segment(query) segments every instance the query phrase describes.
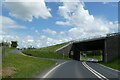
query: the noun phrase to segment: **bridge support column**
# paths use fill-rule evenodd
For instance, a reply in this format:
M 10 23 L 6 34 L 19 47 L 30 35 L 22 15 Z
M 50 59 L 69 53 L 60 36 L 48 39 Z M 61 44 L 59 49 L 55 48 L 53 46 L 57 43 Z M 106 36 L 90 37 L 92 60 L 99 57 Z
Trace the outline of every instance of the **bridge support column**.
M 105 55 L 104 53 L 105 57 L 105 62 L 109 62 L 120 57 L 119 54 L 120 47 L 119 46 L 119 41 L 120 37 L 118 36 L 110 36 L 112 37 L 108 37 L 105 41 Z
M 73 51 L 73 58 L 74 60 L 78 60 L 79 62 L 80 58 L 80 51 L 79 48 L 78 50 L 76 46 Z
M 69 54 L 69 58 L 72 58 L 73 60 L 73 51 L 70 51 Z
M 102 50 L 102 62 L 107 62 L 107 55 L 106 57 L 107 53 L 106 55 L 105 50 Z

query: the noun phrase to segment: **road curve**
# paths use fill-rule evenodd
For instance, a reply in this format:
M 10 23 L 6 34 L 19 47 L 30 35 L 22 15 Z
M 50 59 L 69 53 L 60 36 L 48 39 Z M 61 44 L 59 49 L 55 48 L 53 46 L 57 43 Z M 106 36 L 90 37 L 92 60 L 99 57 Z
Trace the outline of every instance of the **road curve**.
M 88 62 L 84 62 L 72 60 L 65 62 L 62 64 L 57 66 L 53 69 L 45 74 L 43 78 L 79 78 L 86 79 L 90 78 L 88 79 L 91 80 L 89 79 L 93 80 L 93 78 L 95 78 L 99 80 L 110 80 L 108 79 L 113 80 L 120 80 L 116 78 L 120 77 L 119 76 L 117 71 L 114 71 L 105 67 L 102 66 L 96 63 Z
M 120 80 L 120 72 L 110 69 L 101 65 L 97 63 L 87 62 L 78 61 L 74 60 L 67 60 L 69 61 L 64 60 L 52 59 L 48 59 L 49 60 L 53 60 L 57 61 L 58 65 L 56 66 L 48 72 L 49 71 L 44 72 L 43 75 L 38 75 L 37 78 L 53 78 L 51 79 L 56 78 L 79 78 L 93 80 L 93 78 L 96 78 L 100 80 L 100 79 L 103 80 Z M 21 51 L 14 49 L 16 50 L 9 51 L 12 53 L 18 53 L 24 55 Z M 42 58 L 46 60 L 47 58 Z M 26 54 L 25 56 L 27 56 Z M 37 58 L 36 56 L 35 58 Z

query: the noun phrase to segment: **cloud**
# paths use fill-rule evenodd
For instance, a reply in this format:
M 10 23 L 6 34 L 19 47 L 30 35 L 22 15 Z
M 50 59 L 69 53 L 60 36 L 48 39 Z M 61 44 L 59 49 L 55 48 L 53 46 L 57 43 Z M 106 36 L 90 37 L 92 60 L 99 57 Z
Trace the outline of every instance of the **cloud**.
M 43 35 L 41 35 L 39 39 L 38 37 L 37 43 L 39 43 L 40 48 L 41 47 L 44 47 L 58 44 L 65 42 L 69 41 L 68 40 L 64 38 L 64 39 L 51 38 L 47 36 Z M 37 45 L 37 46 L 38 46 L 39 45 Z
M 26 27 L 24 26 L 18 25 L 15 21 L 8 17 L 4 16 L 0 16 L 1 21 L 2 19 L 1 24 L 2 24 L 1 28 L 4 29 L 9 29 L 7 28 L 16 29 L 26 29 Z
M 22 36 L 9 34 L 3 36 L 6 41 L 17 40 L 19 43 L 19 47 L 28 47 L 32 45 L 33 46 L 38 48 L 39 47 L 44 47 L 52 45 L 58 44 L 72 40 L 80 39 L 84 38 L 88 38 L 92 36 L 105 35 L 103 34 L 117 32 L 118 30 L 118 22 L 112 22 L 102 18 L 99 18 L 89 14 L 89 11 L 84 9 L 84 3 L 82 3 L 78 1 L 79 2 L 73 2 L 71 3 L 67 2 L 63 2 L 61 6 L 59 6 L 59 15 L 63 17 L 64 19 L 64 21 L 56 21 L 56 24 L 61 25 L 68 25 L 68 23 L 72 26 L 71 28 L 65 31 L 57 32 L 48 28 L 47 29 L 43 29 L 41 32 L 36 29 L 32 28 L 30 29 L 34 30 L 35 35 L 36 34 L 39 34 L 39 36 L 27 35 Z M 11 20 L 5 21 L 7 22 L 3 24 L 8 24 L 9 22 L 9 26 L 11 24 L 18 24 L 15 21 Z M 30 20 L 34 19 L 33 18 L 33 15 L 35 18 L 35 15 L 32 14 Z M 29 18 L 24 19 L 27 20 L 29 20 Z M 0 40 L 2 39 L 0 34 Z M 50 36 L 51 34 L 53 36 Z M 18 3 L 21 4 L 23 3 Z M 26 12 L 25 14 L 27 14 Z M 43 14 L 42 12 L 41 14 Z M 50 35 L 48 35 L 49 33 Z
M 70 26 L 70 23 L 68 22 L 60 21 L 56 21 L 56 23 L 55 24 L 63 26 Z
M 27 0 L 28 1 L 24 0 L 25 1 L 21 0 L 16 1 L 14 0 L 5 0 L 4 3 L 4 4 L 9 11 L 10 11 L 9 14 L 14 17 L 19 18 L 26 21 L 32 21 L 34 16 L 36 18 L 41 18 L 46 19 L 50 17 L 52 17 L 52 16 L 49 11 L 52 9 L 48 8 L 47 7 L 45 4 L 44 0 L 37 0 L 33 1 L 35 0 L 29 0 L 31 1 Z
M 32 46 L 36 48 L 44 47 L 53 45 L 62 43 L 68 41 L 65 39 L 59 39 L 51 38 L 47 36 L 43 35 L 41 35 L 38 37 L 37 38 L 31 35 L 22 36 L 14 35 L 10 34 L 12 35 L 9 34 L 5 34 L 7 35 L 0 35 L 0 42 L 5 41 L 6 42 L 17 41 L 18 43 L 18 47 L 20 48 L 24 48 L 22 47 L 26 48 Z
M 42 31 L 48 34 L 54 35 L 58 33 L 57 32 L 48 28 L 43 30 Z
M 67 22 L 71 23 L 72 26 L 74 26 L 70 29 L 69 29 L 67 33 L 69 37 L 73 38 L 72 39 L 88 37 L 92 36 L 103 35 L 108 33 L 117 32 L 118 27 L 116 23 L 100 18 L 98 18 L 92 15 L 90 15 L 88 10 L 84 9 L 84 3 L 79 2 L 80 1 L 78 0 L 78 2 L 72 2 L 73 3 L 68 2 L 64 2 L 63 0 L 62 5 L 63 6 L 59 6 L 59 15 L 63 17 Z
M 15 41 L 19 41 L 20 39 L 20 37 L 16 35 L 4 34 L 6 35 L 0 35 L 1 40 L 0 41 L 0 42 L 5 41 L 6 42 Z
M 104 4 L 108 4 L 110 2 L 101 2 Z
M 38 33 L 38 30 L 35 30 L 36 33 Z

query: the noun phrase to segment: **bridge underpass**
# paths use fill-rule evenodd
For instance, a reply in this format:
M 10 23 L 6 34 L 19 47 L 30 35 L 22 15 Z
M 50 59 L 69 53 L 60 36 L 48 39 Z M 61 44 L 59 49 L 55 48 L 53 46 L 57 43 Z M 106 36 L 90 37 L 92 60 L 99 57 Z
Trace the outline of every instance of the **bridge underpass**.
M 70 57 L 71 58 L 75 59 L 76 60 L 80 60 L 80 51 L 88 51 L 97 50 L 101 50 L 102 52 L 102 60 L 105 62 L 109 62 L 116 58 L 120 58 L 120 50 L 119 52 L 120 48 L 119 43 L 120 38 L 120 34 L 119 33 L 115 34 L 110 34 L 105 37 L 98 38 L 85 40 L 83 41 L 76 41 L 67 45 L 67 46 L 61 48 L 55 51 L 58 53 L 60 53 Z
M 88 51 L 101 50 L 102 52 L 102 58 L 103 62 L 104 60 L 105 53 L 104 55 L 105 50 L 104 52 L 105 48 L 104 45 L 105 45 L 104 41 L 105 43 L 105 39 L 100 39 L 98 40 L 91 41 L 79 42 L 73 43 L 73 45 L 69 54 L 69 57 L 75 59 L 76 60 L 80 60 L 80 52 L 83 51 Z

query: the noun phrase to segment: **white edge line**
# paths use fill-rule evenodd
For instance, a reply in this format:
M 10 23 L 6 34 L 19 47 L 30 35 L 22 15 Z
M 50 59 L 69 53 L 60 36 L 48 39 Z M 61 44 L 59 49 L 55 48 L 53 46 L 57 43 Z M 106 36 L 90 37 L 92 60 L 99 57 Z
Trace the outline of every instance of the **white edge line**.
M 84 62 L 82 62 L 83 65 L 94 74 L 99 78 L 101 79 L 104 78 L 104 79 L 109 80 L 107 78 L 93 69 Z M 101 78 L 101 77 L 102 77 L 102 78 Z
M 66 63 L 67 62 L 69 61 L 66 61 L 58 65 L 53 68 L 42 77 L 43 78 L 47 78 L 47 77 L 49 74 L 60 66 Z
M 107 78 L 95 70 L 89 66 L 85 63 L 87 66 L 97 74 L 102 77 L 106 79 L 107 79 Z
M 102 64 L 97 63 L 100 65 L 106 68 L 110 69 L 114 71 L 120 72 L 120 71 L 112 68 L 106 66 Z
M 83 65 L 90 71 L 96 76 L 99 78 L 102 78 L 100 76 L 95 73 L 90 69 L 82 62 Z

